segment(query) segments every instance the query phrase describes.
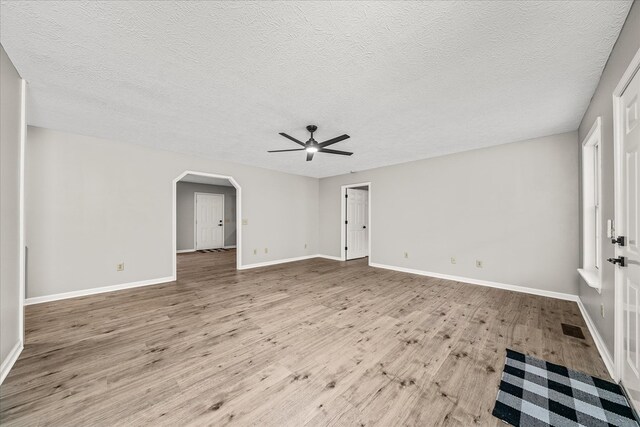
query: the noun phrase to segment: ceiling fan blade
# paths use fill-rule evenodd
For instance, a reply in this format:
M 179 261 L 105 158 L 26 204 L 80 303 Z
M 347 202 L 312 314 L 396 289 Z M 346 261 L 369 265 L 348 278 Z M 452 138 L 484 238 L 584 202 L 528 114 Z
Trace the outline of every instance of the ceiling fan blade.
M 283 132 L 279 133 L 279 134 L 302 146 L 305 146 L 305 144 L 297 139 L 290 136 L 285 133 L 281 133 Z
M 338 150 L 326 149 L 323 148 L 318 151 L 322 153 L 325 153 L 334 154 L 350 156 L 354 153 L 351 152 L 341 151 Z
M 300 149 L 292 149 L 276 150 L 272 150 L 268 151 L 269 153 L 280 152 L 298 151 L 303 151 L 306 149 L 302 148 Z
M 307 156 L 306 159 L 307 161 L 311 161 L 313 159 L 314 153 L 315 152 L 307 152 Z
M 344 140 L 350 138 L 350 136 L 346 134 L 334 138 L 318 144 L 320 148 L 321 147 L 325 147 L 336 143 Z

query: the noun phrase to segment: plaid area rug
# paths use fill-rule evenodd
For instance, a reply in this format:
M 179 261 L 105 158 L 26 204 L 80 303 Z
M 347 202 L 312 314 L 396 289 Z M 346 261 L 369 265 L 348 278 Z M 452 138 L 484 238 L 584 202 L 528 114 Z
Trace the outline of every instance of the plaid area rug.
M 514 426 L 638 426 L 628 402 L 621 389 L 617 384 L 594 377 L 508 349 L 501 383 L 493 412 L 494 416 Z

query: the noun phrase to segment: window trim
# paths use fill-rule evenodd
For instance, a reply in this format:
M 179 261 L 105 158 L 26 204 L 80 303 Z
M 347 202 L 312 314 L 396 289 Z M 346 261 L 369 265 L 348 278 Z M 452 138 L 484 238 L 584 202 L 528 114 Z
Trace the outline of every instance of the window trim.
M 600 292 L 602 280 L 602 210 L 601 206 L 602 194 L 602 133 L 601 118 L 599 115 L 581 145 L 582 163 L 582 226 L 583 230 L 582 239 L 582 267 L 577 270 L 587 284 Z

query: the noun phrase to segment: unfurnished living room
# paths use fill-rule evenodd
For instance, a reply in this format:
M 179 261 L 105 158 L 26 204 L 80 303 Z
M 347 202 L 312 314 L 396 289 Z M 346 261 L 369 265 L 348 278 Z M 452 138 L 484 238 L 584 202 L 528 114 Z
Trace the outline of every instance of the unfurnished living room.
M 640 1 L 258 1 L 0 1 L 0 315 L 0 425 L 5 426 L 575 426 L 639 426 L 640 399 Z

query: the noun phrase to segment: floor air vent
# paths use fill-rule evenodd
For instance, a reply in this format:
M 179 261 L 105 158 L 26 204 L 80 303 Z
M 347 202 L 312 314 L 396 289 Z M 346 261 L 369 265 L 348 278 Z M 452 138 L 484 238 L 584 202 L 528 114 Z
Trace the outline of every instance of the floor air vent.
M 573 325 L 562 323 L 561 326 L 562 326 L 562 330 L 564 334 L 565 335 L 581 339 L 585 339 L 585 337 L 580 327 Z

